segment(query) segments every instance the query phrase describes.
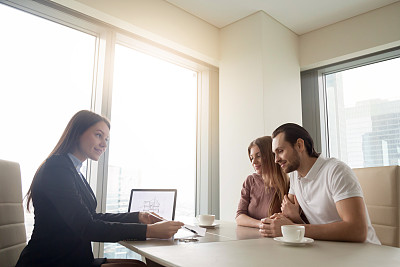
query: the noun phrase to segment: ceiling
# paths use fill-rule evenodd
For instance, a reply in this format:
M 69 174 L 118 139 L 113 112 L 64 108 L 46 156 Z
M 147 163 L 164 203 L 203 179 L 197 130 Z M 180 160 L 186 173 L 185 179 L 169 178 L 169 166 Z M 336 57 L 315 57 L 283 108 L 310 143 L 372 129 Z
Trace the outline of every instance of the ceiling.
M 261 10 L 266 13 L 298 35 L 306 33 L 323 27 L 367 12 L 387 5 L 400 0 L 166 0 L 166 1 L 207 22 L 219 28 L 222 28 L 249 15 Z

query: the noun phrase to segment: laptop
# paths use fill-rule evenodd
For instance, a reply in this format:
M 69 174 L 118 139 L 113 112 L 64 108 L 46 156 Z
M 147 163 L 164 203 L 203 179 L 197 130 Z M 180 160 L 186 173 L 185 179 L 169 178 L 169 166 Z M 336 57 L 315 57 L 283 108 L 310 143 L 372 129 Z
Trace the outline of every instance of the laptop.
M 137 212 L 144 211 L 153 212 L 166 219 L 167 220 L 174 220 L 175 216 L 176 203 L 177 191 L 176 189 L 132 189 L 129 202 L 128 212 Z

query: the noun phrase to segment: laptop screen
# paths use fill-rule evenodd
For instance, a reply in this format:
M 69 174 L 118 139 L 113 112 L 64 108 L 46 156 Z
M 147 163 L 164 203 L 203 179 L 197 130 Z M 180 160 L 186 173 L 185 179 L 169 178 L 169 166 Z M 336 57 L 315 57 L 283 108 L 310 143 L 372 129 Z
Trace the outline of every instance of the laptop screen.
M 177 191 L 176 189 L 132 189 L 129 204 L 128 212 L 146 211 L 155 213 L 167 220 L 174 220 L 175 216 L 175 212 Z

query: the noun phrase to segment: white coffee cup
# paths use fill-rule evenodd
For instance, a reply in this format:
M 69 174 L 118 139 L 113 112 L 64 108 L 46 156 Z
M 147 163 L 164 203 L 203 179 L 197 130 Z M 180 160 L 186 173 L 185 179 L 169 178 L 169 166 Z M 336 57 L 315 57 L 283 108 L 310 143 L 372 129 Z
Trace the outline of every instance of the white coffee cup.
M 213 224 L 215 219 L 215 215 L 199 215 L 196 217 L 200 225 L 209 226 Z
M 285 241 L 294 242 L 300 242 L 303 240 L 305 233 L 305 228 L 304 226 L 294 225 L 283 225 L 281 226 L 281 230 L 283 237 L 283 238 Z

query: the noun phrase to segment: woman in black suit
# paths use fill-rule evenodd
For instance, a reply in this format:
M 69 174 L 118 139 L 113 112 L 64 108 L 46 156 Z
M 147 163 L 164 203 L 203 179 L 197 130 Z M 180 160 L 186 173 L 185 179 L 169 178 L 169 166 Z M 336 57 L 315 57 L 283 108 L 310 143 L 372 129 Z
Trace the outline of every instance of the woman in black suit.
M 90 159 L 97 161 L 106 149 L 109 136 L 110 124 L 107 119 L 95 113 L 83 110 L 75 114 L 68 124 L 55 148 L 37 170 L 27 195 L 27 207 L 32 200 L 34 208 L 35 222 L 31 240 L 21 253 L 17 266 L 120 266 L 119 264 L 126 266 L 145 266 L 143 262 L 132 260 L 120 260 L 94 259 L 91 247 L 91 242 L 116 242 L 122 240 L 144 240 L 148 237 L 159 238 L 171 238 L 183 224 L 175 221 L 161 221 L 150 214 L 139 212 L 116 214 L 107 214 L 96 213 L 97 202 L 94 194 L 86 180 L 80 172 L 80 168 L 85 160 Z

